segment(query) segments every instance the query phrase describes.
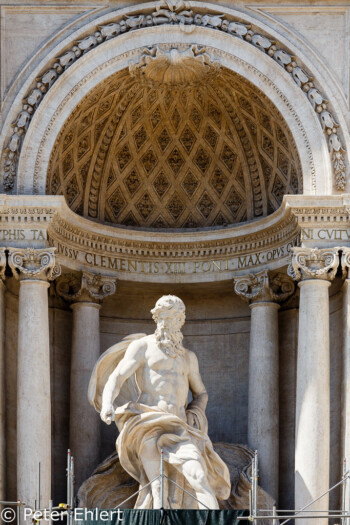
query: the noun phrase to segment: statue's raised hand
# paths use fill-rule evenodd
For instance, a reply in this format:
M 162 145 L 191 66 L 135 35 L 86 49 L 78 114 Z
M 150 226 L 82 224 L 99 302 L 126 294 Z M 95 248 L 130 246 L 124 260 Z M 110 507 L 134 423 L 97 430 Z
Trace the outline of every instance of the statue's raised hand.
M 108 404 L 104 406 L 103 406 L 101 411 L 100 414 L 101 419 L 107 424 L 110 425 L 112 421 L 114 418 L 114 409 L 113 404 Z

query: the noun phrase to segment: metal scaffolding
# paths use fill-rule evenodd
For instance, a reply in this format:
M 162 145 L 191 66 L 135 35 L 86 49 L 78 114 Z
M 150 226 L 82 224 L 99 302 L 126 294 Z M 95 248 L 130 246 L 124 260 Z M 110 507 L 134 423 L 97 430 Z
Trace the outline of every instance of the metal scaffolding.
M 341 525 L 350 525 L 350 472 L 347 468 L 347 464 L 345 458 L 343 464 L 342 479 L 315 499 L 311 501 L 301 509 L 277 509 L 274 505 L 273 509 L 258 509 L 258 482 L 259 478 L 258 457 L 259 452 L 255 451 L 251 467 L 251 487 L 249 491 L 249 516 L 237 517 L 237 520 L 247 520 L 256 525 L 263 520 L 271 520 L 274 525 L 285 525 L 291 521 L 299 518 L 316 519 L 338 519 Z M 1 506 L 17 507 L 17 525 L 21 525 L 21 514 L 24 508 L 29 508 L 34 516 L 33 523 L 37 523 L 44 519 L 49 521 L 49 525 L 52 525 L 52 512 L 55 511 L 67 516 L 67 525 L 74 525 L 74 458 L 68 449 L 66 470 L 67 482 L 67 502 L 54 507 L 51 499 L 48 509 L 40 509 L 40 465 L 39 465 L 38 488 L 38 498 L 39 508 L 36 508 L 36 501 L 33 509 L 23 501 L 0 501 Z M 160 467 L 160 474 L 123 501 L 112 510 L 119 510 L 129 501 L 155 481 L 160 480 L 161 516 L 161 525 L 165 516 L 164 500 L 165 494 L 165 481 L 170 482 L 192 498 L 205 509 L 211 510 L 193 494 L 185 489 L 165 474 L 164 467 L 164 454 L 161 450 Z M 342 490 L 341 495 L 341 509 L 318 511 L 308 510 L 312 505 L 340 486 Z
M 49 525 L 52 525 L 52 514 L 54 511 L 61 514 L 62 516 L 67 515 L 67 525 L 73 525 L 74 521 L 74 459 L 69 449 L 67 450 L 67 466 L 66 470 L 67 476 L 67 503 L 61 503 L 55 507 L 53 505 L 53 500 L 49 500 L 49 508 L 40 508 L 41 496 L 41 467 L 39 462 L 38 475 L 38 500 L 35 500 L 34 508 L 24 502 L 19 500 L 15 501 L 0 501 L 0 506 L 16 507 L 17 511 L 16 515 L 17 521 L 17 525 L 21 525 L 22 519 L 21 513 L 24 508 L 30 509 L 32 516 L 32 521 L 34 524 L 39 522 L 48 518 Z
M 350 525 L 350 471 L 347 470 L 346 459 L 344 459 L 342 476 L 341 480 L 319 496 L 311 501 L 301 509 L 285 510 L 287 509 L 278 509 L 274 506 L 271 510 L 262 509 L 258 509 L 258 480 L 259 476 L 258 465 L 258 453 L 256 450 L 252 461 L 251 474 L 251 488 L 249 492 L 249 517 L 237 517 L 238 520 L 246 520 L 251 521 L 254 525 L 258 525 L 259 521 L 264 520 L 271 520 L 274 525 L 285 525 L 291 521 L 298 518 L 317 519 L 340 519 L 341 525 Z M 307 509 L 315 503 L 340 486 L 342 487 L 341 510 L 335 510 L 313 511 Z M 349 499 L 348 504 L 348 510 L 346 510 L 346 502 L 347 490 Z

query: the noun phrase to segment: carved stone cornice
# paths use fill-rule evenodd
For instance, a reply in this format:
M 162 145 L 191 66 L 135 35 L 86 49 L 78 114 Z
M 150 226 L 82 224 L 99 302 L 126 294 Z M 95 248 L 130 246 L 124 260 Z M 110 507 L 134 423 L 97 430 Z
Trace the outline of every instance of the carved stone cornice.
M 293 253 L 291 262 L 288 268 L 288 274 L 296 281 L 312 279 L 318 279 L 331 281 L 335 277 L 339 264 L 339 248 L 328 248 L 324 249 L 312 248 L 305 248 L 295 247 L 291 249 Z
M 145 235 L 140 235 L 120 236 L 115 235 L 120 231 L 109 227 L 104 228 L 105 234 L 98 233 L 87 229 L 91 225 L 84 219 L 80 220 L 77 226 L 69 219 L 65 213 L 56 214 L 50 225 L 50 237 L 60 243 L 68 243 L 76 248 L 84 248 L 88 246 L 97 253 L 103 244 L 107 253 L 117 252 L 125 256 L 135 256 L 160 258 L 207 257 L 229 256 L 233 254 L 241 255 L 255 251 L 258 244 L 260 249 L 269 249 L 283 242 L 287 243 L 296 238 L 298 231 L 295 218 L 289 213 L 263 231 L 252 230 L 243 235 L 238 235 L 235 228 L 222 230 L 223 235 L 208 236 L 183 232 L 177 235 L 173 233 L 166 236 L 161 233 L 156 240 L 153 234 L 151 239 Z
M 100 303 L 106 296 L 115 294 L 116 288 L 116 280 L 112 278 L 84 271 L 78 274 L 76 273 L 69 273 L 64 275 L 57 281 L 56 288 L 57 293 L 63 298 L 70 303 L 85 302 L 89 302 Z
M 238 277 L 234 279 L 234 291 L 243 299 L 252 304 L 260 302 L 269 302 L 280 303 L 284 301 L 294 292 L 295 286 L 292 280 L 287 275 L 280 273 L 274 274 L 267 270 Z
M 74 214 L 68 207 L 63 196 L 40 195 L 34 196 L 13 195 L 0 197 L 0 242 L 16 251 L 29 245 L 36 249 L 46 250 L 44 243 L 57 248 L 60 264 L 72 271 L 84 271 L 106 274 L 115 279 L 122 278 L 145 282 L 178 282 L 179 277 L 183 282 L 205 282 L 229 279 L 246 273 L 272 269 L 279 271 L 290 262 L 291 248 L 300 244 L 299 234 L 307 247 L 330 250 L 350 246 L 350 222 L 347 210 L 350 206 L 350 195 L 328 196 L 287 195 L 281 207 L 272 215 L 263 220 L 220 229 L 192 231 L 157 231 L 133 230 L 100 224 Z
M 40 249 L 28 248 L 21 249 L 13 248 L 8 248 L 9 251 L 8 262 L 15 278 L 19 280 L 46 280 L 51 281 L 58 277 L 61 273 L 60 265 L 56 263 L 55 248 Z

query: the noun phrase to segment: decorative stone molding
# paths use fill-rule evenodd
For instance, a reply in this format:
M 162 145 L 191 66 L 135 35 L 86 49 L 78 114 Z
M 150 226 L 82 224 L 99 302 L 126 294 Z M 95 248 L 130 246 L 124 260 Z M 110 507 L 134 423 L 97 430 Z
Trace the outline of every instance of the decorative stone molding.
M 180 232 L 150 232 L 146 230 L 138 231 L 104 225 L 79 217 L 70 210 L 63 196 L 40 195 L 35 197 L 14 195 L 0 197 L 0 241 L 3 246 L 11 246 L 13 251 L 30 246 L 45 252 L 43 243 L 56 248 L 60 258 L 60 263 L 72 271 L 86 271 L 109 276 L 113 279 L 129 280 L 137 282 L 189 283 L 227 280 L 243 274 L 265 270 L 279 271 L 289 263 L 293 246 L 299 246 L 301 237 L 304 247 L 299 249 L 308 254 L 310 248 L 326 249 L 327 253 L 339 250 L 339 246 L 350 247 L 350 224 L 348 211 L 350 199 L 349 195 L 317 196 L 286 196 L 279 210 L 265 220 L 221 229 Z
M 295 286 L 292 280 L 287 275 L 280 273 L 274 274 L 270 271 L 264 270 L 257 273 L 252 273 L 234 278 L 234 291 L 243 299 L 247 301 L 251 304 L 259 302 L 275 302 L 280 303 L 286 300 L 295 291 Z
M 56 248 L 48 248 L 44 250 L 31 248 L 20 249 L 14 248 L 8 248 L 9 251 L 8 262 L 15 278 L 19 280 L 46 280 L 50 281 L 56 279 L 61 273 L 61 268 L 56 262 L 56 258 L 55 254 Z
M 24 137 L 36 110 L 45 95 L 59 77 L 79 58 L 105 41 L 114 38 L 123 33 L 141 28 L 161 25 L 178 24 L 183 31 L 192 32 L 197 25 L 219 30 L 246 41 L 276 61 L 283 69 L 289 73 L 296 84 L 306 95 L 315 112 L 319 115 L 321 125 L 328 138 L 329 149 L 333 168 L 336 189 L 344 190 L 346 183 L 345 151 L 338 133 L 339 126 L 332 115 L 328 110 L 328 102 L 322 94 L 314 84 L 311 75 L 300 67 L 296 57 L 286 51 L 265 35 L 256 32 L 250 24 L 246 24 L 220 13 L 200 12 L 199 8 L 191 9 L 189 4 L 181 0 L 174 2 L 170 0 L 163 0 L 153 12 L 151 7 L 146 7 L 144 12 L 130 16 L 117 16 L 110 23 L 96 27 L 93 32 L 82 39 L 72 43 L 72 47 L 68 49 L 60 56 L 56 58 L 44 73 L 36 81 L 35 85 L 24 99 L 23 105 L 13 124 L 13 131 L 4 151 L 4 189 L 8 192 L 14 187 L 20 153 Z
M 62 276 L 56 283 L 56 290 L 59 295 L 67 301 L 72 303 L 81 302 L 91 302 L 100 303 L 106 296 L 115 294 L 116 288 L 116 282 L 114 279 L 97 274 L 84 271 L 79 274 L 70 273 Z
M 62 216 L 53 218 L 50 234 L 51 239 L 64 246 L 69 244 L 78 249 L 101 250 L 103 246 L 106 253 L 119 254 L 124 256 L 151 257 L 162 259 L 166 257 L 173 259 L 181 259 L 187 257 L 193 257 L 201 259 L 214 258 L 220 256 L 241 255 L 255 253 L 258 245 L 259 249 L 268 250 L 283 243 L 292 246 L 298 235 L 294 217 L 289 216 L 277 225 L 273 225 L 270 229 L 262 234 L 252 232 L 247 235 L 238 236 L 233 241 L 232 237 L 203 240 L 180 240 L 175 239 L 155 244 L 154 240 L 143 239 L 115 239 L 108 235 L 101 235 L 92 233 L 74 226 Z
M 152 83 L 157 85 L 162 84 L 182 87 L 199 83 L 204 82 L 210 77 L 216 75 L 220 69 L 219 63 L 213 61 L 206 47 L 201 47 L 194 44 L 184 50 L 180 50 L 174 46 L 169 50 L 159 45 L 144 49 L 141 54 L 141 58 L 135 63 L 129 66 L 129 70 L 130 74 L 140 80 L 141 82 Z
M 291 249 L 293 253 L 292 260 L 288 268 L 288 274 L 296 281 L 311 279 L 333 280 L 336 274 L 339 264 L 339 248 L 328 249 L 306 248 L 295 247 Z

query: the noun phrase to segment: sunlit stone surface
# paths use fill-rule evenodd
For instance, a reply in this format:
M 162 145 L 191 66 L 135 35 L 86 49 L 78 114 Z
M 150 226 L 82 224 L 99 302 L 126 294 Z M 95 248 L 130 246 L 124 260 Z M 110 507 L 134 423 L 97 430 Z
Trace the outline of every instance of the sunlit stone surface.
M 25 3 L 0 0 L 1 20 L 0 98 L 1 102 L 0 153 L 0 498 L 15 502 L 19 497 L 33 507 L 39 502 L 39 462 L 41 466 L 40 505 L 46 505 L 51 495 L 55 504 L 66 500 L 66 452 L 71 446 L 76 460 L 76 492 L 86 478 L 93 493 L 91 473 L 115 451 L 116 430 L 101 422 L 87 401 L 87 386 L 95 362 L 104 351 L 129 334 L 150 334 L 155 330 L 149 312 L 159 297 L 173 293 L 187 305 L 184 346 L 196 355 L 208 398 L 206 413 L 210 442 L 259 450 L 259 483 L 283 509 L 300 507 L 341 480 L 344 456 L 350 466 L 348 277 L 350 238 L 349 203 L 349 1 L 289 3 L 282 0 L 241 2 L 132 1 L 107 3 L 100 0 Z M 322 501 L 322 508 L 340 509 L 341 496 L 339 487 Z M 228 465 L 232 482 L 233 463 L 220 447 L 215 449 Z M 244 464 L 247 484 L 249 453 Z M 25 253 L 24 267 L 16 253 Z M 302 524 L 315 523 L 303 515 Z

